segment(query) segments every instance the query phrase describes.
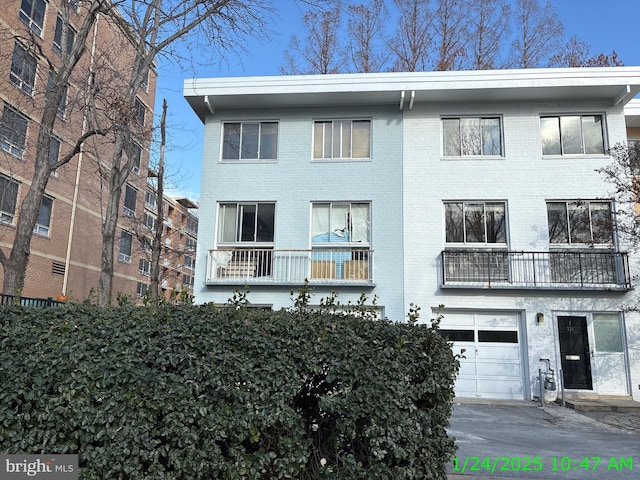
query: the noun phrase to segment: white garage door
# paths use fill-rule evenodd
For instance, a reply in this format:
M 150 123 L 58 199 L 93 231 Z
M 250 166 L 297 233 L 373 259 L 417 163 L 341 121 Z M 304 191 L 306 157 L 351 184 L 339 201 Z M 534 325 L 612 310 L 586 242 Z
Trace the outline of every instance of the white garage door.
M 460 360 L 461 367 L 455 386 L 456 397 L 504 399 L 523 399 L 523 380 L 522 355 L 519 314 L 515 313 L 477 313 L 445 312 L 439 330 L 452 341 L 454 354 L 459 354 L 463 348 L 465 358 Z

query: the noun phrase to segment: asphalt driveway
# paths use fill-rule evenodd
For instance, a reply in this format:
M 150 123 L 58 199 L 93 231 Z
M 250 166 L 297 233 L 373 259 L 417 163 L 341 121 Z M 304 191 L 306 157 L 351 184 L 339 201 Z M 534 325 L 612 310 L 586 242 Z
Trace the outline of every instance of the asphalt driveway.
M 556 405 L 541 407 L 537 403 L 523 402 L 505 403 L 455 403 L 449 433 L 456 438 L 458 448 L 456 461 L 448 466 L 449 479 L 469 480 L 476 478 L 484 479 L 589 480 L 611 479 L 616 480 L 640 479 L 640 414 L 612 414 L 590 417 Z

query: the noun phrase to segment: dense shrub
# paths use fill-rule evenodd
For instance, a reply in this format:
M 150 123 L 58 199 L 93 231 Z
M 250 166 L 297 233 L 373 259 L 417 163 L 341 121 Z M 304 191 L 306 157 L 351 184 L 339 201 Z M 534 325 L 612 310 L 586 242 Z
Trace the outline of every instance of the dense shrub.
M 0 450 L 4 453 L 79 453 L 81 479 L 213 479 L 338 478 L 342 479 L 405 478 L 446 478 L 445 465 L 455 450 L 445 430 L 451 411 L 452 383 L 458 365 L 449 347 L 432 326 L 376 320 L 330 313 L 274 312 L 210 306 L 174 306 L 99 308 L 75 304 L 57 308 L 0 307 Z

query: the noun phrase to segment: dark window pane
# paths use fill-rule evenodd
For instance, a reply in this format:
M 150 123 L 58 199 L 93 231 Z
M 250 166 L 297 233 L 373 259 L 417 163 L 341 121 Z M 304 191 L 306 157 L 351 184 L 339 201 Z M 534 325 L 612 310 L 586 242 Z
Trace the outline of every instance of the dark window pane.
M 260 154 L 261 159 L 277 159 L 277 146 L 278 124 L 274 122 L 263 123 L 261 127 Z
M 464 242 L 463 210 L 463 203 L 446 203 L 445 208 L 446 242 L 453 242 L 460 243 Z
M 513 343 L 518 343 L 518 336 L 516 331 L 508 331 L 482 330 L 478 330 L 478 341 L 481 342 Z
M 224 123 L 223 142 L 223 159 L 239 159 L 240 151 L 240 137 L 241 123 Z
M 240 220 L 241 224 L 240 237 L 240 241 L 246 241 L 251 242 L 255 241 L 255 223 L 256 205 L 243 205 L 240 207 L 241 211 L 241 216 Z
M 485 229 L 484 204 L 465 204 L 465 220 L 466 242 L 469 243 L 485 243 Z
M 540 119 L 541 130 L 542 150 L 543 155 L 561 155 L 560 140 L 560 132 L 559 117 L 544 117 Z
M 482 120 L 482 154 L 489 156 L 498 156 L 502 154 L 501 149 L 501 143 L 500 118 L 486 118 Z
M 569 243 L 566 206 L 565 202 L 550 202 L 547 204 L 549 239 L 550 243 Z
M 443 329 L 439 329 L 438 333 L 450 341 L 457 342 L 474 342 L 474 330 L 457 330 Z
M 504 203 L 487 203 L 485 206 L 486 211 L 487 239 L 487 243 L 506 243 L 505 207 Z
M 568 203 L 569 224 L 570 232 L 570 239 L 571 243 L 591 243 L 591 234 L 589 213 L 588 204 L 583 202 L 578 203 Z
M 257 226 L 256 241 L 261 242 L 273 242 L 274 238 L 274 222 L 275 204 L 260 204 L 258 207 Z

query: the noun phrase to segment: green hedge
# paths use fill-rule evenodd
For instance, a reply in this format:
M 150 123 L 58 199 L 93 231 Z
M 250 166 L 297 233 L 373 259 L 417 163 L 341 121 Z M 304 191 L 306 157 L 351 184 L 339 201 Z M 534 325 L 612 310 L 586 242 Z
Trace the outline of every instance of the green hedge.
M 434 326 L 376 320 L 329 313 L 275 312 L 208 306 L 117 307 L 104 309 L 79 304 L 55 308 L 0 307 L 0 453 L 78 453 L 82 479 L 273 479 L 277 478 L 410 479 L 446 478 L 445 466 L 455 451 L 454 443 L 445 430 L 451 413 L 452 385 L 459 363 Z

